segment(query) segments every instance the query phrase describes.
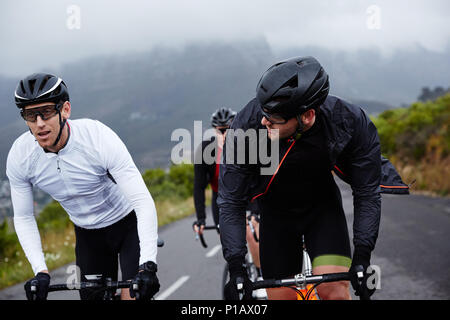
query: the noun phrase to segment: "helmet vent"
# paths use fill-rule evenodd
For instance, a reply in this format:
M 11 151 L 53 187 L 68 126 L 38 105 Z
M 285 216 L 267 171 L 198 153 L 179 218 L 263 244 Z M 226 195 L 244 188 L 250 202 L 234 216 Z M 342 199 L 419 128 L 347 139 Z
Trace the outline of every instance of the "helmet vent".
M 281 88 L 285 88 L 288 87 L 293 88 L 297 88 L 298 86 L 298 79 L 297 75 L 293 77 L 282 86 Z
M 59 95 L 61 90 L 61 86 L 59 86 L 53 91 L 54 95 Z
M 20 81 L 20 86 L 23 93 L 26 92 L 24 86 L 23 81 Z
M 29 85 L 31 93 L 35 92 L 34 91 L 34 88 L 36 81 L 35 79 L 31 79 L 33 80 L 29 80 Z
M 324 73 L 324 69 L 322 68 L 321 68 L 316 78 L 317 79 L 322 77 Z
M 39 88 L 39 91 L 42 91 L 45 86 L 50 78 L 51 78 L 50 76 L 46 76 L 42 81 Z

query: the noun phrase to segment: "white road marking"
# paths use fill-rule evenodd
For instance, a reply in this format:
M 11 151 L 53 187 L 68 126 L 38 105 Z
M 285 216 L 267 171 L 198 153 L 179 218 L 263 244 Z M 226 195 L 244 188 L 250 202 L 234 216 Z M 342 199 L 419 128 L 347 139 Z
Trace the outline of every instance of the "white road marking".
M 155 297 L 155 300 L 164 300 L 168 297 L 184 284 L 190 277 L 191 276 L 186 275 L 181 277 L 167 289 L 163 292 L 159 294 Z
M 217 252 L 221 249 L 221 245 L 217 245 L 211 249 L 205 256 L 208 258 L 212 257 L 217 254 Z

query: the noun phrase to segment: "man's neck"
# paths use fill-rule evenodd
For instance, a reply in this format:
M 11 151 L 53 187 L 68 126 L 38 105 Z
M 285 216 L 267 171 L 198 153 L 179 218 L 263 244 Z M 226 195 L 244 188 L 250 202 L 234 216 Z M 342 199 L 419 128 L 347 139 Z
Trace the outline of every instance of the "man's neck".
M 216 135 L 216 139 L 218 144 L 218 147 L 222 149 L 224 144 L 225 136 L 223 135 Z
M 49 148 L 44 148 L 45 153 L 46 152 L 57 153 L 66 146 L 67 143 L 70 137 L 70 131 L 68 123 L 67 122 L 63 129 L 61 135 L 61 137 L 56 146 L 53 146 Z

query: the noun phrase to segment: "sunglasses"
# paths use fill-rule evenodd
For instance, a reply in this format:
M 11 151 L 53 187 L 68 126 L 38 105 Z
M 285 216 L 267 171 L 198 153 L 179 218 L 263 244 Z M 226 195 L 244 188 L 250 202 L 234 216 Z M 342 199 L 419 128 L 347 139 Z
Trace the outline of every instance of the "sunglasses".
M 225 132 L 230 128 L 228 127 L 224 127 L 226 128 L 215 128 L 220 131 L 222 135 L 226 133 Z
M 265 111 L 263 110 L 265 109 L 261 109 L 262 114 L 264 118 L 273 124 L 283 124 L 287 123 L 289 119 L 287 119 L 281 115 L 279 114 L 270 114 Z
M 49 105 L 36 108 L 28 109 L 22 109 L 20 113 L 21 113 L 22 118 L 26 121 L 32 122 L 36 122 L 37 120 L 37 116 L 40 115 L 42 120 L 47 120 L 51 118 L 57 114 L 60 110 L 62 104 L 59 104 L 55 105 Z

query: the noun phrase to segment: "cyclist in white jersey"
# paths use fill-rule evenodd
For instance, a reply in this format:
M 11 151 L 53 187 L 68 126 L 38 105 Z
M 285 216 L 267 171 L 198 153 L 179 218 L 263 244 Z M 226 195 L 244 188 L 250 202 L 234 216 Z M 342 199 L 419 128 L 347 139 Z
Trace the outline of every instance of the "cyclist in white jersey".
M 46 299 L 50 278 L 44 257 L 39 233 L 33 210 L 32 186 L 40 188 L 61 204 L 75 225 L 76 241 L 76 261 L 83 281 L 86 274 L 101 274 L 117 280 L 119 256 L 122 279 L 139 283 L 139 290 L 134 291 L 132 286 L 122 291 L 122 298 L 150 299 L 159 289 L 156 260 L 157 250 L 157 216 L 154 202 L 124 143 L 110 128 L 98 121 L 89 119 L 69 120 L 71 109 L 67 87 L 61 78 L 49 74 L 35 73 L 20 81 L 15 92 L 15 102 L 29 128 L 29 132 L 25 132 L 14 142 L 8 155 L 6 172 L 9 179 L 14 213 L 14 226 L 22 247 L 36 276 L 26 283 L 27 297 L 30 293 L 30 281 L 34 279 L 39 281 L 37 299 Z M 80 290 L 81 299 L 102 299 L 88 290 Z

